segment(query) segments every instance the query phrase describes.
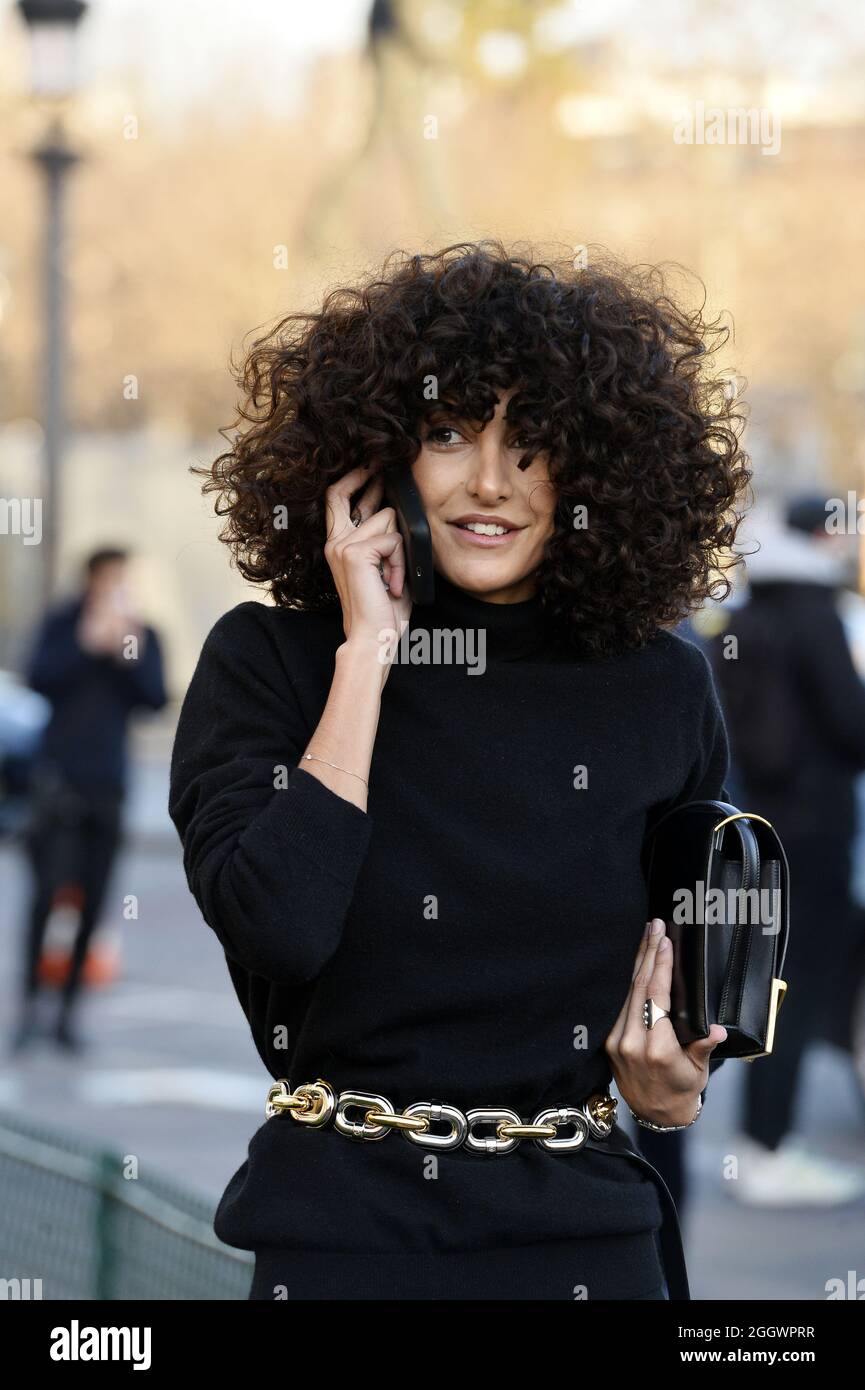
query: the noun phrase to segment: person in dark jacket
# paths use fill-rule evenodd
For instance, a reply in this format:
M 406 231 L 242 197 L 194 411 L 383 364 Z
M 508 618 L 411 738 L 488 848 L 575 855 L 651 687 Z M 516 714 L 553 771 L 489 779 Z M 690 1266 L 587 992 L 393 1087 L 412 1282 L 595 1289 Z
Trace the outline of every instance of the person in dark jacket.
M 861 1174 L 810 1151 L 793 1135 L 795 1098 L 807 1045 L 821 1035 L 821 1020 L 830 1008 L 831 969 L 823 962 L 826 952 L 837 956 L 847 949 L 850 917 L 851 850 L 856 828 L 855 781 L 865 767 L 865 688 L 855 668 L 838 607 L 845 540 L 827 531 L 827 499 L 808 495 L 795 498 L 788 510 L 786 528 L 768 534 L 749 562 L 749 596 L 711 643 L 711 658 L 726 717 L 734 761 L 745 808 L 768 818 L 781 836 L 790 864 L 791 928 L 783 974 L 793 982 L 781 1006 L 772 1055 L 746 1068 L 744 1126 L 746 1140 L 738 1181 L 729 1185 L 731 1194 L 752 1205 L 823 1204 L 846 1201 L 865 1190 Z
M 42 737 L 34 771 L 30 820 L 26 840 L 35 880 L 27 920 L 22 1008 L 12 1045 L 20 1047 L 36 1035 L 40 959 L 48 922 L 59 889 L 73 885 L 81 911 L 55 1032 L 57 1042 L 72 1049 L 83 1045 L 73 1019 L 89 942 L 98 921 L 109 877 L 121 840 L 121 818 L 127 778 L 126 744 L 128 717 L 135 708 L 161 709 L 166 702 L 160 641 L 154 629 L 140 622 L 131 608 L 127 584 L 127 551 L 113 546 L 93 552 L 86 563 L 84 592 L 52 608 L 43 620 L 27 668 L 28 685 L 51 701 L 52 711 Z

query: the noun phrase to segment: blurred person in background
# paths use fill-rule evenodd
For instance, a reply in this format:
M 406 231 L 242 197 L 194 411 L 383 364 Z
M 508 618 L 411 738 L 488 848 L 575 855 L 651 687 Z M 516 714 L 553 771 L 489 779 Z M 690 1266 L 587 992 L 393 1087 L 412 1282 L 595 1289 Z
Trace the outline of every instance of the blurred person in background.
M 826 1159 L 793 1135 L 795 1097 L 807 1047 L 826 1032 L 826 1018 L 836 1005 L 831 986 L 851 948 L 850 882 L 852 845 L 856 829 L 855 781 L 865 767 L 865 688 L 856 671 L 839 611 L 842 587 L 849 575 L 850 538 L 827 529 L 827 498 L 808 494 L 791 500 L 783 527 L 767 532 L 748 564 L 749 600 L 734 612 L 709 647 L 745 808 L 768 818 L 782 837 L 790 864 L 791 928 L 784 973 L 794 983 L 782 1004 L 772 1055 L 746 1068 L 743 1142 L 739 1176 L 728 1190 L 745 1203 L 757 1205 L 829 1204 L 851 1200 L 865 1191 L 865 1175 L 856 1168 Z
M 86 561 L 83 591 L 49 610 L 36 637 L 26 674 L 30 687 L 48 699 L 52 709 L 36 757 L 32 783 L 30 820 L 25 835 L 34 881 L 26 925 L 23 994 L 12 1046 L 18 1049 L 37 1035 L 40 962 L 47 927 L 59 890 L 75 885 L 81 911 L 55 1029 L 56 1042 L 67 1048 L 80 1048 L 83 1042 L 73 1017 L 90 939 L 97 924 L 114 860 L 121 842 L 122 812 L 127 776 L 126 740 L 129 714 L 136 708 L 161 709 L 166 702 L 161 649 L 157 633 L 136 616 L 128 583 L 128 551 L 109 546 L 93 552 Z

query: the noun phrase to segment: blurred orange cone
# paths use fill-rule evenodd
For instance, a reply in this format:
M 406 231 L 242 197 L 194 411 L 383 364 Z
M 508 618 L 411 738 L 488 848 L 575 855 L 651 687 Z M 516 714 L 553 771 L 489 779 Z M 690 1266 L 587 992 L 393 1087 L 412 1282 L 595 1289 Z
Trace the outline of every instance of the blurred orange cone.
M 45 940 L 39 963 L 39 978 L 41 983 L 56 989 L 60 989 L 68 977 L 74 940 L 80 917 L 83 896 L 79 885 L 69 884 L 58 890 L 46 929 Z M 115 982 L 119 977 L 121 960 L 119 934 L 114 931 L 103 930 L 91 940 L 85 959 L 82 975 L 84 985 L 89 988 L 102 988 Z

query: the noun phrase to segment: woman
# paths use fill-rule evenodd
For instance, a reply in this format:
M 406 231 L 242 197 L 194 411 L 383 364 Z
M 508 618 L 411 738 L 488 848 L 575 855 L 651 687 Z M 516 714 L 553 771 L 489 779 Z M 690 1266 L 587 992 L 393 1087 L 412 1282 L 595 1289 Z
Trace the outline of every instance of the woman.
M 220 943 L 264 1066 L 282 1085 L 219 1205 L 214 1228 L 225 1243 L 256 1251 L 252 1299 L 663 1299 L 660 1186 L 622 1153 L 623 1131 L 611 1121 L 610 1079 L 642 1124 L 685 1127 L 694 1121 L 723 1028 L 683 1050 L 667 1017 L 646 1029 L 643 1003 L 669 1008 L 670 947 L 647 935 L 640 849 L 648 820 L 682 799 L 721 795 L 729 759 L 724 725 L 703 653 L 666 630 L 721 584 L 713 565 L 739 525 L 729 512 L 750 477 L 725 384 L 706 375 L 707 347 L 718 329 L 671 303 L 657 274 L 543 263 L 488 241 L 392 260 L 367 285 L 329 292 L 319 314 L 292 315 L 252 348 L 242 374 L 244 429 L 207 475 L 241 574 L 269 588 L 275 607 L 247 601 L 221 617 L 207 638 L 181 714 L 173 756 L 170 811 L 182 839 L 189 886 Z M 385 490 L 396 469 L 410 465 L 428 518 L 435 566 L 435 603 L 411 606 L 403 542 Z

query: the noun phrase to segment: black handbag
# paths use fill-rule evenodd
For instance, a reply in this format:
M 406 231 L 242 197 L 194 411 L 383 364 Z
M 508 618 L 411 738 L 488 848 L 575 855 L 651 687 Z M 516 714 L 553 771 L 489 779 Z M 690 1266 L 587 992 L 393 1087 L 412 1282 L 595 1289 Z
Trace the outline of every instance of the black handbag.
M 713 1050 L 712 1059 L 732 1057 L 750 1061 L 773 1052 L 778 1013 L 788 986 L 782 977 L 789 930 L 789 865 L 778 833 L 766 819 L 719 800 L 688 801 L 665 814 L 648 830 L 643 846 L 643 867 L 648 889 L 648 916 L 663 919 L 674 948 L 670 1017 L 682 1046 L 708 1036 L 712 1023 L 725 1026 L 728 1037 Z

